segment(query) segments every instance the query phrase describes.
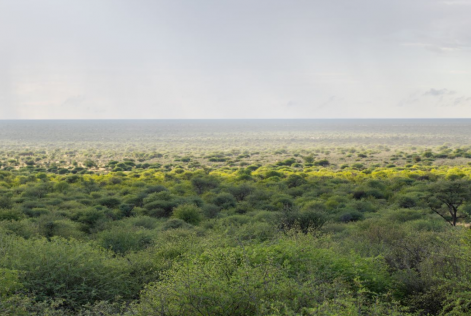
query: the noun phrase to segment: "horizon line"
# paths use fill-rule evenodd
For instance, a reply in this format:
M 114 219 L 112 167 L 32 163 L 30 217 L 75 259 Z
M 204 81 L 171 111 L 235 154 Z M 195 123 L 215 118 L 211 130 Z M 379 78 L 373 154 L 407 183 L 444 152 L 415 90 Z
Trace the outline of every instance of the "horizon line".
M 438 118 L 428 118 L 424 117 L 418 118 L 399 118 L 393 117 L 395 118 L 149 118 L 137 118 L 133 119 L 125 118 L 82 118 L 72 119 L 68 118 L 58 119 L 51 118 L 39 119 L 30 119 L 26 118 L 12 119 L 4 119 L 0 118 L 0 121 L 158 121 L 175 121 L 179 120 L 192 121 L 201 121 L 205 120 L 207 121 L 230 120 L 238 121 L 247 120 L 316 120 L 467 120 L 471 119 L 471 117 L 467 117 Z

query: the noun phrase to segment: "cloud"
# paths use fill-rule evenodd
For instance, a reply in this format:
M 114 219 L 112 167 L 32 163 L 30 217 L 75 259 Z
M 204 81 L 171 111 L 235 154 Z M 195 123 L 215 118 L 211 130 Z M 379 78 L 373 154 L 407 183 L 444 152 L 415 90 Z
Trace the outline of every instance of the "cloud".
M 462 5 L 469 6 L 471 5 L 471 1 L 467 0 L 449 0 L 447 1 L 442 1 L 441 3 L 448 5 Z
M 315 108 L 318 109 L 324 109 L 330 107 L 334 107 L 338 105 L 339 103 L 340 102 L 344 100 L 344 98 L 342 97 L 334 96 L 330 96 L 327 100 Z
M 459 51 L 468 50 L 471 48 L 471 44 L 459 43 L 448 43 L 437 40 L 430 39 L 430 42 L 405 42 L 401 43 L 402 46 L 409 47 L 416 47 L 423 48 L 430 51 L 437 53 L 450 53 Z M 434 43 L 432 42 L 437 41 Z
M 436 97 L 440 96 L 451 95 L 456 94 L 456 92 L 448 89 L 435 89 L 433 88 L 423 93 L 423 96 L 432 96 Z
M 408 106 L 423 106 L 428 107 L 432 106 L 439 107 L 454 107 L 471 106 L 471 97 L 463 95 L 456 91 L 445 88 L 439 89 L 432 88 L 425 91 L 416 91 L 410 94 L 399 102 L 397 106 L 401 107 Z
M 61 105 L 63 107 L 79 107 L 83 104 L 86 99 L 85 96 L 81 95 L 78 95 L 67 98 Z

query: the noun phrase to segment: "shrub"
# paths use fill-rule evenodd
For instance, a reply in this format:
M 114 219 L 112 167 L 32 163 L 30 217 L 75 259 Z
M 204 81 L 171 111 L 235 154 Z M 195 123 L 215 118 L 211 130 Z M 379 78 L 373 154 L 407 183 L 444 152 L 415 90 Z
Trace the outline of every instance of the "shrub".
M 339 218 L 340 221 L 345 223 L 358 221 L 363 219 L 364 217 L 364 216 L 361 212 L 355 211 L 348 211 L 342 213 Z
M 329 304 L 331 299 L 346 299 L 338 293 L 345 293 L 356 287 L 355 282 L 362 288 L 361 293 L 384 293 L 388 279 L 385 268 L 381 261 L 369 261 L 354 257 L 345 257 L 330 251 L 316 248 L 312 239 L 298 238 L 294 240 L 281 240 L 274 244 L 248 245 L 244 247 L 208 248 L 201 254 L 185 256 L 183 261 L 175 263 L 161 281 L 149 284 L 142 294 L 140 301 L 135 307 L 140 315 L 302 315 L 309 310 L 314 310 L 324 303 L 324 309 L 335 310 L 330 315 L 336 315 L 335 311 L 344 311 L 345 304 L 333 307 Z M 365 294 L 361 309 L 367 314 L 374 301 Z M 359 306 L 353 303 L 348 305 L 351 310 L 358 311 Z M 353 295 L 347 297 L 353 300 Z
M 405 195 L 397 198 L 397 202 L 400 207 L 403 208 L 411 208 L 416 206 L 417 204 L 417 200 L 413 198 L 415 197 Z
M 279 227 L 279 228 L 285 231 L 294 230 L 298 230 L 305 234 L 315 231 L 319 229 L 323 226 L 326 221 L 325 216 L 319 212 L 312 210 L 298 211 L 288 210 L 283 213 Z
M 389 220 L 399 222 L 405 222 L 413 220 L 421 219 L 423 217 L 423 213 L 415 210 L 410 210 L 404 209 L 402 210 L 395 210 L 389 213 L 387 217 Z
M 112 229 L 100 232 L 97 236 L 97 241 L 100 246 L 106 249 L 109 249 L 114 252 L 121 255 L 131 251 L 137 251 L 142 250 L 151 245 L 153 241 L 151 234 L 147 231 L 133 229 L 130 227 L 114 227 Z
M 358 190 L 353 193 L 353 198 L 357 200 L 358 200 L 362 199 L 368 196 L 366 191 L 362 190 Z
M 173 216 L 178 219 L 182 220 L 187 223 L 194 225 L 198 225 L 201 222 L 202 218 L 201 210 L 195 205 L 191 204 L 184 204 L 177 207 L 173 210 Z
M 1 268 L 0 269 L 0 300 L 9 294 L 13 293 L 22 288 L 22 285 L 19 280 L 19 275 L 18 271 Z
M 0 209 L 9 209 L 13 207 L 13 203 L 10 196 L 0 196 Z
M 302 177 L 298 175 L 292 174 L 285 181 L 288 187 L 289 188 L 293 188 L 298 187 L 306 183 L 306 180 Z
M 319 166 L 326 167 L 330 165 L 330 162 L 328 160 L 324 159 L 317 161 L 314 162 L 314 165 Z
M 172 218 L 168 220 L 167 220 L 162 227 L 162 230 L 166 231 L 167 230 L 183 228 L 191 228 L 192 226 L 183 220 L 181 219 L 176 218 Z
M 158 220 L 154 218 L 147 216 L 135 216 L 137 217 L 132 217 L 128 220 L 133 226 L 140 227 L 151 230 L 152 229 L 156 228 L 158 224 Z
M 90 229 L 95 227 L 98 223 L 104 219 L 104 211 L 96 208 L 88 208 L 88 209 L 77 211 L 72 217 L 72 219 L 85 225 L 83 230 L 87 231 Z
M 145 205 L 145 209 L 148 210 L 147 215 L 158 218 L 171 216 L 172 212 L 174 208 L 177 204 L 173 201 L 155 201 Z
M 113 197 L 105 197 L 107 198 L 100 199 L 99 202 L 100 205 L 105 206 L 109 208 L 113 208 L 118 207 L 121 203 L 122 202 L 118 199 Z
M 228 209 L 236 206 L 236 200 L 233 195 L 232 195 L 228 193 L 221 193 L 214 198 L 213 201 L 214 204 L 222 209 Z
M 221 208 L 213 204 L 205 204 L 202 208 L 202 212 L 205 217 L 209 218 L 213 218 L 217 217 L 221 210 Z
M 280 195 L 274 197 L 273 205 L 279 209 L 280 210 L 286 209 L 290 209 L 294 207 L 296 205 L 295 204 L 291 196 L 285 195 Z
M 275 177 L 282 178 L 284 175 L 282 173 L 272 170 L 269 171 L 265 173 L 265 178 L 270 178 Z
M 0 209 L 0 221 L 17 221 L 23 218 L 24 217 L 23 213 L 19 210 L 15 208 L 16 209 Z
M 153 193 L 157 193 L 165 191 L 167 191 L 169 190 L 165 187 L 161 185 L 154 185 L 156 186 L 151 186 L 147 188 L 146 188 L 145 192 L 149 194 Z
M 0 268 L 22 271 L 20 278 L 25 290 L 35 296 L 36 300 L 55 299 L 65 299 L 64 304 L 72 308 L 76 308 L 81 305 L 101 300 L 113 300 L 118 296 L 129 298 L 135 295 L 138 289 L 127 271 L 128 263 L 123 260 L 111 257 L 108 252 L 97 249 L 86 243 L 54 237 L 49 241 L 45 239 L 26 240 L 16 237 L 9 237 L 0 235 Z

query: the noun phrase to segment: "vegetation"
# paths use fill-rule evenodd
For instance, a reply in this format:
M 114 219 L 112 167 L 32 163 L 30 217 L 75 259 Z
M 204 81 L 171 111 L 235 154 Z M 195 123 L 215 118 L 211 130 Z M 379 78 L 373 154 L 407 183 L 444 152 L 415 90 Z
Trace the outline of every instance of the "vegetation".
M 45 145 L 20 149 L 5 146 L 0 155 L 0 315 L 469 315 L 471 311 L 471 232 L 468 228 L 471 212 L 471 147 L 457 146 L 400 148 L 383 146 L 288 148 L 234 149 L 205 152 L 200 150 L 158 151 L 147 149 L 50 148 Z

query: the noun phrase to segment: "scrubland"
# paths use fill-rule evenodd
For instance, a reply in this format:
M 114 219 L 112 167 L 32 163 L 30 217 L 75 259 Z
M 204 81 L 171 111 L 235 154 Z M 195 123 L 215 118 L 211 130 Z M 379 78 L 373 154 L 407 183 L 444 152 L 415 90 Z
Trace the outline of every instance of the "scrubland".
M 469 315 L 471 311 L 471 210 L 471 148 L 460 138 L 435 139 L 424 134 L 413 141 L 399 141 L 392 135 L 373 136 L 340 135 L 337 142 L 330 133 L 315 141 L 294 132 L 277 134 L 253 133 L 251 137 L 204 135 L 178 141 L 172 137 L 153 141 L 131 139 L 121 142 L 99 139 L 75 142 L 53 138 L 48 142 L 4 136 L 0 149 L 0 314 L 5 315 Z

